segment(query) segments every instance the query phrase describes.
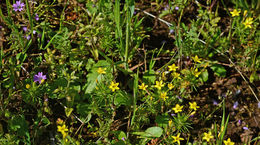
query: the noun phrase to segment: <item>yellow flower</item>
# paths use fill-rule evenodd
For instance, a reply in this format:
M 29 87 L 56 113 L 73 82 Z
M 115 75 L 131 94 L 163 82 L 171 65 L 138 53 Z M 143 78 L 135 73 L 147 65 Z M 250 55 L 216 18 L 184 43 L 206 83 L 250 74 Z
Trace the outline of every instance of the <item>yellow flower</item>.
M 175 113 L 182 112 L 182 110 L 183 106 L 181 106 L 178 104 L 173 108 L 171 109 L 175 111 Z
M 234 145 L 235 143 L 230 140 L 232 139 L 228 138 L 228 140 L 224 140 L 224 144 L 227 145 Z
M 138 88 L 145 91 L 148 86 L 149 85 L 146 85 L 143 83 L 137 87 L 140 87 Z
M 168 66 L 170 72 L 171 71 L 176 71 L 176 70 L 178 67 L 174 64 L 170 65 L 172 66 Z
M 67 135 L 68 129 L 65 124 L 61 126 L 59 126 L 58 125 L 57 130 L 59 133 L 60 131 L 63 136 L 64 139 Z
M 213 137 L 211 133 L 212 132 L 207 132 L 209 133 L 204 133 L 203 141 L 204 140 L 206 140 L 207 142 L 211 141 L 209 140 L 214 138 Z
M 26 84 L 26 88 L 29 89 L 31 87 L 30 84 Z
M 168 86 L 169 90 L 172 90 L 174 87 L 175 86 L 171 83 L 169 83 Z
M 173 140 L 174 138 L 173 143 L 177 142 L 178 144 L 179 145 L 180 145 L 180 140 L 184 140 L 185 139 L 180 137 L 180 133 L 179 132 L 177 136 L 172 136 Z
M 162 92 L 160 95 L 160 99 L 161 97 L 164 101 L 170 97 L 167 96 L 167 92 Z
M 104 68 L 99 67 L 97 71 L 99 74 L 106 74 L 105 69 L 106 71 L 106 68 L 102 69 Z
M 196 105 L 198 104 L 195 102 L 191 103 L 190 101 L 189 103 L 190 107 L 189 108 L 196 111 L 197 109 L 198 108 L 200 107 Z
M 181 79 L 180 74 L 175 72 L 172 73 L 172 74 L 174 78 L 179 79 Z
M 109 87 L 112 91 L 113 93 L 115 90 L 119 90 L 119 86 L 118 88 L 119 83 L 116 83 L 112 81 Z
M 170 127 L 172 123 L 172 120 L 169 120 L 168 123 Z
M 238 12 L 237 9 L 235 9 L 231 12 L 230 12 L 232 15 L 232 17 L 239 16 L 239 15 L 241 11 L 239 10 Z
M 56 122 L 58 125 L 62 125 L 64 122 L 62 119 L 58 118 Z
M 246 19 L 245 22 L 242 23 L 245 25 L 245 28 L 252 28 L 253 18 L 250 18 L 250 17 Z
M 243 16 L 246 16 L 247 14 L 247 10 L 245 10 L 243 14 Z
M 201 57 L 200 59 L 197 55 L 194 57 L 191 58 L 195 61 L 193 62 L 200 63 L 201 63 Z
M 200 72 L 199 72 L 197 68 L 196 68 L 194 72 L 194 75 L 196 78 L 200 76 L 199 75 L 202 73 Z
M 156 85 L 153 87 L 156 87 L 158 90 L 162 90 L 161 89 L 164 85 L 162 79 L 159 83 L 159 81 L 156 81 Z

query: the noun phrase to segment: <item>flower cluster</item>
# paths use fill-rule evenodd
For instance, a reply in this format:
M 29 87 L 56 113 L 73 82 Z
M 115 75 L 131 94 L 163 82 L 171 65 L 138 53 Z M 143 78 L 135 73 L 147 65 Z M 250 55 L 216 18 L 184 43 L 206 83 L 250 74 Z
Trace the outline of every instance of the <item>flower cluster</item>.
M 22 11 L 25 5 L 25 4 L 20 1 L 16 1 L 16 3 L 12 5 L 13 9 L 15 12 L 18 11 Z

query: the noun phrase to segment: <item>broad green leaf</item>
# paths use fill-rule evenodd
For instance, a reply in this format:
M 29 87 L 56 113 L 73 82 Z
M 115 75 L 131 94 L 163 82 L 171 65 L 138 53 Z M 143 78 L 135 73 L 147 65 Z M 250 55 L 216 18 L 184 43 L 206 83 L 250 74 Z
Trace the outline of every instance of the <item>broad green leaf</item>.
M 152 127 L 148 128 L 145 132 L 147 137 L 160 137 L 162 135 L 163 131 L 163 129 L 159 127 Z
M 226 75 L 226 70 L 222 65 L 218 64 L 213 64 L 210 68 L 214 71 L 217 76 L 221 77 L 225 77 Z
M 73 110 L 73 108 L 65 108 L 65 113 L 68 118 L 71 114 Z
M 156 119 L 155 122 L 158 123 L 158 126 L 165 128 L 167 127 L 169 119 L 169 116 L 167 115 L 161 115 L 163 116 L 159 115 L 155 117 L 157 118 Z
M 208 75 L 209 75 L 207 70 L 201 73 L 201 75 L 202 81 L 205 82 L 208 80 Z
M 143 76 L 144 81 L 148 82 L 146 83 L 149 84 L 154 84 L 155 80 L 156 80 L 155 71 L 154 70 L 150 70 L 150 71 L 145 72 Z

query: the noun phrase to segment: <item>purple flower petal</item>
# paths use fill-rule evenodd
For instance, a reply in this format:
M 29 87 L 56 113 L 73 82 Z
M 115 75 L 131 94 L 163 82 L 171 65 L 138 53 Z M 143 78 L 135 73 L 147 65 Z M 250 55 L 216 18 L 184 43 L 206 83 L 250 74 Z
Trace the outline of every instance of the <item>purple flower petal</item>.
M 38 14 L 35 14 L 35 20 L 38 21 L 39 19 L 39 18 Z
M 244 130 L 248 130 L 250 128 L 246 127 L 243 127 Z
M 43 73 L 44 72 L 38 72 L 38 74 L 36 75 L 34 75 L 34 82 L 39 82 L 40 84 L 45 80 L 47 79 L 45 74 L 44 76 Z
M 22 11 L 25 5 L 24 3 L 21 3 L 21 1 L 16 1 L 16 3 L 12 5 L 13 8 L 15 12 L 18 11 Z
M 236 101 L 233 106 L 233 107 L 235 110 L 238 106 L 238 102 Z
M 27 27 L 24 27 L 22 28 L 24 32 L 27 32 L 28 28 L 27 30 Z

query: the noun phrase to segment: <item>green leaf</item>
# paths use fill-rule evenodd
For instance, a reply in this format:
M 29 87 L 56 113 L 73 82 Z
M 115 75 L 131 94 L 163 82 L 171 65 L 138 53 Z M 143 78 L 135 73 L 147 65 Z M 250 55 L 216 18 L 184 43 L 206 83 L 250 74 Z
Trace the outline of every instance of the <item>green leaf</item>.
M 208 75 L 209 75 L 207 70 L 201 73 L 201 75 L 202 81 L 205 82 L 208 80 Z
M 161 136 L 163 132 L 163 129 L 159 127 L 152 127 L 148 128 L 145 132 L 133 132 L 133 134 L 138 135 L 139 135 L 144 138 L 149 138 L 156 137 L 157 138 Z
M 145 132 L 147 137 L 160 137 L 162 135 L 163 131 L 163 129 L 159 127 L 152 127 L 148 128 Z
M 130 106 L 131 104 L 131 100 L 129 96 L 126 92 L 119 92 L 121 93 L 117 93 L 114 100 L 114 104 L 118 107 L 121 105 L 123 105 Z
M 156 80 L 155 71 L 154 70 L 150 70 L 150 71 L 145 72 L 143 76 L 144 81 L 148 84 L 154 84 L 155 80 Z
M 221 77 L 225 77 L 226 75 L 226 70 L 222 65 L 218 64 L 213 64 L 210 68 L 214 71 L 217 76 Z
M 28 125 L 26 121 L 24 116 L 22 115 L 18 115 L 20 116 L 16 116 L 12 117 L 12 118 L 8 123 L 9 127 L 12 131 L 17 132 L 18 136 L 19 136 L 23 137 L 27 135 L 25 134 L 28 133 Z
M 65 108 L 65 113 L 68 118 L 71 114 L 73 110 L 73 108 Z
M 161 115 L 163 116 L 159 115 L 157 117 L 156 115 L 156 120 L 155 121 L 158 125 L 159 126 L 165 128 L 167 127 L 169 119 L 170 119 L 168 115 Z

